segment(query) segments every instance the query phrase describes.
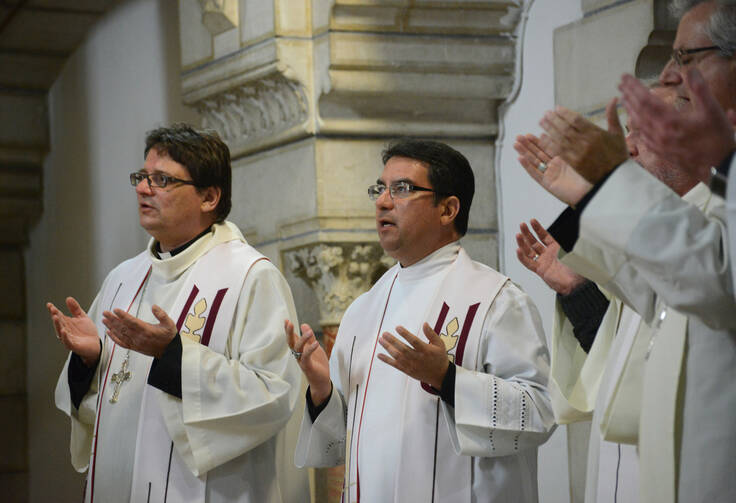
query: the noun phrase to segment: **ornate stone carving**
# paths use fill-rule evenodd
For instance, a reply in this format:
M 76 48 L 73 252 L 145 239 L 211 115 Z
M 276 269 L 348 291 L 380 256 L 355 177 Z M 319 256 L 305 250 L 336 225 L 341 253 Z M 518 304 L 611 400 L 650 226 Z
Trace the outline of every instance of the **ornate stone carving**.
M 217 35 L 238 26 L 238 0 L 199 0 L 202 10 L 202 22 L 212 35 Z
M 275 137 L 291 128 L 299 126 L 307 119 L 308 103 L 304 88 L 300 83 L 288 79 L 279 74 L 274 74 L 263 79 L 248 82 L 238 87 L 205 98 L 194 104 L 203 118 L 203 126 L 215 129 L 230 146 L 233 151 L 240 151 L 261 140 Z
M 285 255 L 288 266 L 293 273 L 308 282 L 317 295 L 320 311 L 320 324 L 324 327 L 339 325 L 345 310 L 359 295 L 368 290 L 377 277 L 393 264 L 393 260 L 385 256 L 378 243 L 357 244 L 353 243 L 335 244 L 325 244 L 321 243 L 286 252 Z

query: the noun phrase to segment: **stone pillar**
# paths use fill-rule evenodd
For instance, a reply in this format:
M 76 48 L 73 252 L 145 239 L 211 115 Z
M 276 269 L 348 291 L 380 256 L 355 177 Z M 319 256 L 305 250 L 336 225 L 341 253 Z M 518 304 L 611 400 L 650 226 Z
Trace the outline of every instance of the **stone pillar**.
M 26 350 L 26 284 L 23 252 L 27 243 L 29 226 L 41 214 L 42 176 L 42 163 L 48 144 L 47 110 L 45 93 L 16 92 L 5 90 L 0 92 L 0 106 L 7 119 L 0 124 L 0 343 L 0 411 L 0 445 L 5 446 L 0 464 L 0 486 L 4 487 L 6 499 L 19 502 L 28 500 L 28 410 Z
M 183 100 L 201 114 L 203 126 L 216 129 L 230 146 L 233 158 L 233 211 L 230 218 L 242 228 L 248 240 L 282 268 L 293 291 L 300 320 L 322 328 L 327 348 L 346 307 L 356 296 L 366 290 L 385 267 L 375 231 L 374 207 L 365 190 L 382 173 L 380 154 L 389 138 L 401 136 L 432 137 L 449 143 L 468 156 L 476 176 L 476 194 L 470 217 L 469 232 L 462 242 L 474 258 L 494 266 L 497 262 L 497 221 L 493 141 L 498 131 L 497 108 L 512 90 L 516 65 L 516 28 L 527 1 L 496 0 L 440 2 L 432 0 L 399 1 L 377 0 L 179 0 Z M 319 493 L 316 501 L 326 501 L 326 492 Z

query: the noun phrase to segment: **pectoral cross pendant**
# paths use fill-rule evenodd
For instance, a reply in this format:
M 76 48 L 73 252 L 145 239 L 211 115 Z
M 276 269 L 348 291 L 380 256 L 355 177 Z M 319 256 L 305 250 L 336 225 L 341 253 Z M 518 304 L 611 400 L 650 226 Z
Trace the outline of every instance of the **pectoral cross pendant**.
M 111 378 L 115 388 L 112 396 L 109 401 L 111 403 L 117 403 L 118 401 L 121 385 L 126 381 L 130 381 L 132 374 L 128 369 L 129 357 L 130 353 L 128 352 L 125 357 L 122 363 L 120 370 L 116 373 L 113 374 Z

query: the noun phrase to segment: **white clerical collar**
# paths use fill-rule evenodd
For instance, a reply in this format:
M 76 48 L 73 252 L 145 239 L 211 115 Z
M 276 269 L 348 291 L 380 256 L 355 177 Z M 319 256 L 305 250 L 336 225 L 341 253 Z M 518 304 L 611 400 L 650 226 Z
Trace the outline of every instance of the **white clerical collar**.
M 421 279 L 439 272 L 454 262 L 457 258 L 460 248 L 459 241 L 455 241 L 444 246 L 436 250 L 417 262 L 407 267 L 399 267 L 398 278 L 400 281 Z
M 692 204 L 699 208 L 701 211 L 705 211 L 711 199 L 712 193 L 708 187 L 708 186 L 701 182 L 699 182 L 686 193 L 682 196 L 683 200 Z
M 188 268 L 202 255 L 218 244 L 235 240 L 245 241 L 237 226 L 227 221 L 222 224 L 214 224 L 211 229 L 179 253 L 174 255 L 159 252 L 159 257 L 154 252 L 155 241 L 153 239 L 149 242 L 148 251 L 153 267 L 153 274 L 169 278 L 177 277 Z

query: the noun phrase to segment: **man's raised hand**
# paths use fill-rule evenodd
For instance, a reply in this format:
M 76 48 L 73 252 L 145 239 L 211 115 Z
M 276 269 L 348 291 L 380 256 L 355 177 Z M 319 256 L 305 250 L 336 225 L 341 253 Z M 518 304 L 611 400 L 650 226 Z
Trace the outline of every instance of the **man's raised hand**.
M 423 325 L 423 331 L 429 343 L 424 342 L 402 326 L 397 326 L 396 331 L 409 345 L 405 344 L 387 331 L 382 334 L 379 341 L 383 348 L 388 352 L 390 356 L 380 353 L 376 356 L 382 361 L 404 373 L 439 390 L 440 389 L 449 365 L 446 345 L 426 321 Z
M 52 303 L 47 303 L 46 305 L 52 320 L 57 337 L 67 349 L 78 355 L 86 366 L 92 367 L 97 363 L 101 351 L 100 340 L 94 323 L 73 297 L 66 297 L 66 304 L 71 316 L 67 316 Z
M 520 233 L 516 235 L 517 247 L 517 258 L 525 267 L 539 276 L 548 286 L 561 295 L 567 295 L 583 283 L 585 279 L 560 262 L 557 257 L 560 247 L 557 242 L 536 219 L 532 219 L 530 223 L 536 234 L 536 238 L 525 222 L 520 225 Z
M 305 376 L 309 384 L 312 403 L 319 406 L 329 398 L 332 388 L 329 370 L 329 360 L 324 350 L 316 339 L 313 331 L 308 324 L 301 324 L 301 336 L 298 335 L 292 322 L 286 319 L 284 325 L 288 344 Z
M 584 195 L 592 188 L 592 184 L 587 181 L 559 156 L 551 156 L 542 148 L 540 140 L 534 135 L 528 134 L 524 136 L 517 136 L 514 147 L 519 155 L 518 160 L 530 176 L 546 190 L 560 200 L 571 206 L 575 206 Z
M 154 304 L 151 311 L 160 322 L 157 324 L 149 324 L 133 316 L 121 309 L 116 309 L 112 312 L 108 311 L 103 311 L 103 323 L 107 328 L 107 333 L 114 342 L 120 346 L 150 356 L 158 358 L 162 356 L 166 348 L 175 336 L 177 332 L 176 325 L 162 308 Z
M 608 131 L 597 126 L 577 113 L 560 106 L 546 113 L 539 123 L 547 134 L 542 136 L 541 141 L 544 150 L 555 156 L 559 156 L 588 181 L 595 184 L 620 164 L 627 160 L 628 152 L 622 128 L 616 111 L 617 98 L 613 98 L 606 107 L 606 114 L 608 125 Z

